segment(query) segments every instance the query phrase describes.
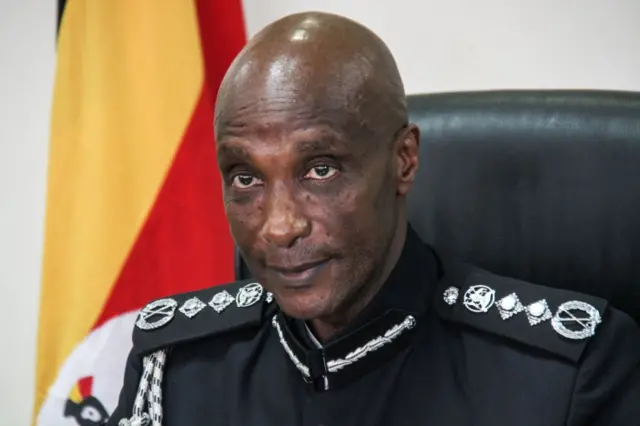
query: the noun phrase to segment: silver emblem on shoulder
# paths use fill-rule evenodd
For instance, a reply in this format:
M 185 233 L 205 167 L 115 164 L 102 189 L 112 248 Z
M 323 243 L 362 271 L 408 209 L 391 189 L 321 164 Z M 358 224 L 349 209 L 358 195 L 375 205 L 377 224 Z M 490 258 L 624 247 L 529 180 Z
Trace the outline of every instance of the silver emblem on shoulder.
M 189 318 L 192 318 L 203 309 L 206 307 L 206 304 L 196 297 L 192 297 L 183 303 L 183 304 L 179 309 L 179 311 Z
M 598 325 L 602 321 L 601 316 L 597 309 L 591 305 L 580 301 L 570 301 L 560 305 L 555 315 L 551 320 L 551 324 L 554 330 L 559 334 L 569 339 L 576 340 L 581 340 L 593 336 Z
M 502 319 L 506 320 L 519 313 L 523 311 L 524 307 L 515 293 L 511 293 L 496 302 L 496 306 Z
M 177 302 L 173 299 L 169 298 L 165 298 L 154 301 L 145 306 L 140 312 L 136 324 L 137 327 L 143 330 L 152 330 L 163 326 L 170 322 L 174 317 L 177 306 Z
M 274 298 L 273 294 L 271 292 L 267 292 L 265 298 L 266 303 L 272 303 L 272 302 Z
M 493 305 L 495 301 L 495 291 L 489 287 L 484 285 L 473 285 L 465 293 L 463 303 L 466 308 L 472 312 L 479 313 L 486 313 Z
M 529 322 L 531 326 L 534 326 L 550 319 L 552 315 L 547 303 L 546 300 L 543 299 L 528 305 L 524 308 Z
M 459 296 L 459 289 L 455 287 L 452 286 L 447 288 L 444 292 L 443 297 L 444 302 L 450 306 L 454 305 L 457 301 Z
M 233 297 L 230 293 L 225 290 L 216 293 L 212 298 L 209 304 L 217 313 L 220 313 L 233 303 L 235 299 Z
M 238 307 L 243 308 L 251 306 L 258 302 L 262 296 L 263 292 L 263 287 L 258 283 L 252 283 L 244 286 L 239 290 L 236 296 L 236 303 Z

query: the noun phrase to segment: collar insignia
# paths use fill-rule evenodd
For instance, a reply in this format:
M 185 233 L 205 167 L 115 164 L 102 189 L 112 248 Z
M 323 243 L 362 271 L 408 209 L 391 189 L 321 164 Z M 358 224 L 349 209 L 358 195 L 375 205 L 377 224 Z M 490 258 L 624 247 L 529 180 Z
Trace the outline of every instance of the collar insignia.
M 406 338 L 416 326 L 417 322 L 413 315 L 396 311 L 392 311 L 367 324 L 363 327 L 322 348 L 308 349 L 298 341 L 290 330 L 288 322 L 282 313 L 273 316 L 272 323 L 282 347 L 294 366 L 300 371 L 305 381 L 316 384 L 320 390 L 325 390 L 342 385 L 379 364 L 380 361 L 402 349 L 409 342 Z

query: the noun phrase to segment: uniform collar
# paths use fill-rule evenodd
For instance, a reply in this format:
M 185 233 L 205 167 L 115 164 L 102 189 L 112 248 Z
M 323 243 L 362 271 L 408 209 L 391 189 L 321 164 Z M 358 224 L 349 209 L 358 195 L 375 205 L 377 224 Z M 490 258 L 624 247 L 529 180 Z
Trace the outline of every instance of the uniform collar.
M 336 388 L 353 381 L 379 366 L 402 351 L 411 341 L 431 303 L 433 293 L 440 274 L 440 266 L 432 249 L 422 242 L 413 229 L 408 225 L 405 242 L 401 255 L 390 276 L 376 296 L 351 325 L 319 347 L 303 322 L 289 318 L 281 311 L 274 316 L 272 323 L 285 352 L 306 381 L 313 385 L 317 390 L 326 390 Z

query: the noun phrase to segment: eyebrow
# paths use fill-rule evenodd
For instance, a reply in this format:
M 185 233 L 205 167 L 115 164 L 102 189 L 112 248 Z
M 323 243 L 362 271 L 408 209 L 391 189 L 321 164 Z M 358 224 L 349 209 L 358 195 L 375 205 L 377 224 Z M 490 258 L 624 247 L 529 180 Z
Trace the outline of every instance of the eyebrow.
M 307 156 L 321 153 L 325 153 L 329 151 L 338 151 L 343 144 L 333 135 L 328 135 L 308 140 L 303 140 L 296 143 L 294 149 L 298 154 Z M 218 157 L 230 157 L 245 160 L 249 160 L 251 156 L 248 149 L 246 147 L 242 146 L 226 144 L 223 143 L 218 145 Z
M 328 135 L 326 136 L 311 140 L 304 140 L 296 143 L 294 150 L 299 154 L 306 155 L 310 155 L 322 153 L 326 153 L 328 151 L 337 151 L 340 147 L 343 144 L 333 136 Z
M 217 155 L 220 157 L 226 157 L 228 156 L 248 160 L 250 157 L 250 155 L 246 148 L 242 146 L 237 146 L 225 144 L 219 144 Z

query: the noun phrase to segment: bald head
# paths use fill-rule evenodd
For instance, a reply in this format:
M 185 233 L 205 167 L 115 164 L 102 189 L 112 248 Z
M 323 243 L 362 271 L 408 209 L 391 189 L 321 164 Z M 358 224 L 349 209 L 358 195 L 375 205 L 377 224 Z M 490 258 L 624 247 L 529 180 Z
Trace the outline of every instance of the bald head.
M 215 122 L 217 140 L 225 136 L 226 131 L 245 124 L 245 120 L 268 111 L 273 112 L 295 106 L 299 114 L 317 117 L 321 116 L 346 132 L 362 132 L 369 141 L 374 134 L 389 141 L 392 133 L 408 122 L 404 89 L 394 58 L 382 40 L 367 28 L 347 18 L 325 13 L 311 12 L 287 16 L 269 25 L 252 38 L 230 67 L 221 85 L 216 103 Z

